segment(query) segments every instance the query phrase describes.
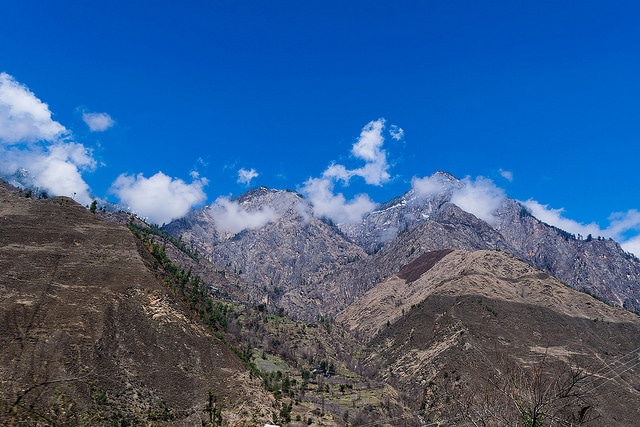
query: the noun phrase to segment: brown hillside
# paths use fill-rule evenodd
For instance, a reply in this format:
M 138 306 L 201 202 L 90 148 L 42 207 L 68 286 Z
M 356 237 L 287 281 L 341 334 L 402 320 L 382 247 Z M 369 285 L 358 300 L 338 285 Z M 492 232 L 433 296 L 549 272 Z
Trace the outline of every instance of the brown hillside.
M 221 408 L 225 422 L 255 419 L 254 424 L 271 419 L 263 409 L 271 404 L 259 383 L 254 382 L 238 357 L 208 329 L 199 323 L 180 301 L 163 287 L 152 271 L 138 240 L 122 225 L 107 222 L 92 214 L 69 198 L 38 200 L 21 198 L 0 187 L 0 425 L 20 424 L 123 425 L 150 422 L 183 425 L 197 425 L 211 416 L 206 407 Z
M 549 419 L 540 425 L 566 425 L 558 421 L 572 419 L 576 426 L 582 409 L 586 425 L 619 426 L 633 425 L 640 414 L 640 372 L 637 365 L 640 348 L 640 321 L 635 314 L 604 304 L 590 296 L 570 289 L 551 277 L 499 251 L 454 251 L 443 258 L 412 283 L 395 275 L 372 289 L 338 316 L 337 320 L 368 342 L 369 364 L 378 367 L 378 379 L 392 385 L 414 399 L 414 409 L 422 411 L 424 419 L 444 425 L 524 425 L 518 406 L 546 393 L 560 395 L 559 391 L 572 372 L 580 372 L 573 398 L 550 399 L 541 407 L 556 419 L 557 424 L 550 423 Z

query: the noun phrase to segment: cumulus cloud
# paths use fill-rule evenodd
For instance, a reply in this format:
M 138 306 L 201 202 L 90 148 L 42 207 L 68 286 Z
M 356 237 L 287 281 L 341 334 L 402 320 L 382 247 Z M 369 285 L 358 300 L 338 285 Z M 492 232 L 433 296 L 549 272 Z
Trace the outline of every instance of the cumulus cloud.
M 411 181 L 412 188 L 418 196 L 426 196 L 426 197 L 434 195 L 452 188 L 452 185 L 450 181 L 445 175 L 438 173 L 434 174 L 434 175 L 421 178 L 413 177 Z
M 460 188 L 455 188 L 450 201 L 462 209 L 470 213 L 492 225 L 496 224 L 497 218 L 494 213 L 500 206 L 503 200 L 506 196 L 504 190 L 496 186 L 491 179 L 482 177 L 478 177 L 474 180 L 466 176 L 462 181 L 464 185 Z
M 364 160 L 365 164 L 361 168 L 349 169 L 341 164 L 332 163 L 323 173 L 324 178 L 343 181 L 344 184 L 348 184 L 351 178 L 357 176 L 363 178 L 367 184 L 379 186 L 389 181 L 391 175 L 388 173 L 389 165 L 387 159 L 387 152 L 382 148 L 385 140 L 383 134 L 385 123 L 385 119 L 379 119 L 371 122 L 364 126 L 357 141 L 352 145 L 351 154 L 357 159 Z
M 89 128 L 91 132 L 101 132 L 105 131 L 113 126 L 116 122 L 106 113 L 97 113 L 83 112 L 82 118 L 85 123 Z
M 208 182 L 206 178 L 195 179 L 190 185 L 177 178 L 171 178 L 160 171 L 148 179 L 141 174 L 133 176 L 121 174 L 112 185 L 111 192 L 118 196 L 122 203 L 126 204 L 136 213 L 147 218 L 153 223 L 162 224 L 183 216 L 196 205 L 204 202 L 206 198 L 203 188 Z
M 499 169 L 499 172 L 502 177 L 508 181 L 511 182 L 513 181 L 513 173 L 510 171 Z
M 96 165 L 90 151 L 80 144 L 62 142 L 45 147 L 35 146 L 28 150 L 13 147 L 5 148 L 0 148 L 0 174 L 6 178 L 21 171 L 18 184 L 43 190 L 52 195 L 63 195 L 72 197 L 80 203 L 86 205 L 92 201 L 88 184 L 82 178 L 81 171 L 93 170 Z
M 210 208 L 209 211 L 215 222 L 214 226 L 218 232 L 235 234 L 247 229 L 259 229 L 267 224 L 276 220 L 278 216 L 276 212 L 273 208 L 266 206 L 254 211 L 248 211 L 242 208 L 238 202 L 233 201 L 226 197 L 219 197 Z
M 346 223 L 355 223 L 360 221 L 364 216 L 375 208 L 376 204 L 365 194 L 356 195 L 352 200 L 348 201 L 342 193 L 334 194 L 334 185 L 331 180 L 324 178 L 311 178 L 305 182 L 301 192 L 310 200 L 313 205 L 314 214 L 319 217 L 325 217 L 339 224 Z
M 249 170 L 242 168 L 238 170 L 238 177 L 237 182 L 242 184 L 249 185 L 253 179 L 259 176 L 259 175 L 256 170 L 252 168 L 252 169 Z
M 12 76 L 3 72 L 0 76 L 0 139 L 4 144 L 29 143 L 40 141 L 56 141 L 62 136 L 68 133 L 64 126 L 52 119 L 52 114 L 47 104 L 38 99 L 27 87 L 17 82 Z
M 91 199 L 89 187 L 82 177 L 82 172 L 94 170 L 96 166 L 91 150 L 78 143 L 70 141 L 72 135 L 63 125 L 52 119 L 52 114 L 47 104 L 38 99 L 27 87 L 19 83 L 7 73 L 0 73 L 0 174 L 12 180 L 16 185 L 31 186 L 46 191 L 52 195 L 63 195 L 73 197 L 82 204 L 89 204 Z
M 374 209 L 376 205 L 366 194 L 361 194 L 348 201 L 342 193 L 333 193 L 336 182 L 347 186 L 353 177 L 363 178 L 366 184 L 380 186 L 389 181 L 391 177 L 388 171 L 390 167 L 387 158 L 387 152 L 383 148 L 384 142 L 385 120 L 381 118 L 368 123 L 363 127 L 357 140 L 352 146 L 351 151 L 352 157 L 365 163 L 360 167 L 351 169 L 342 164 L 333 163 L 325 170 L 320 178 L 310 178 L 305 182 L 300 190 L 313 204 L 314 212 L 317 216 L 328 218 L 337 223 L 353 223 L 361 220 L 364 215 Z M 392 124 L 389 133 L 394 140 L 402 138 L 403 130 Z
M 382 149 L 384 142 L 383 132 L 385 121 L 383 118 L 378 120 L 369 122 L 362 130 L 359 138 L 352 148 L 352 153 L 355 157 L 363 160 L 367 163 L 362 167 L 351 171 L 353 175 L 362 177 L 367 184 L 380 185 L 391 178 L 388 172 L 389 166 L 387 160 L 387 155 L 386 151 Z

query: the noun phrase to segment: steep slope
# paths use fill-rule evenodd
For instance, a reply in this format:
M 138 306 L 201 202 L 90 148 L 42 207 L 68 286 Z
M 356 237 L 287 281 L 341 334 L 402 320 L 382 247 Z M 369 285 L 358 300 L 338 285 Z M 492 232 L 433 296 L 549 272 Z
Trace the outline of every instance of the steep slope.
M 414 398 L 415 409 L 421 409 L 425 420 L 450 425 L 472 424 L 519 425 L 526 421 L 526 411 L 534 406 L 537 398 L 543 396 L 539 409 L 548 417 L 574 421 L 594 419 L 589 425 L 633 425 L 640 414 L 640 372 L 637 367 L 640 344 L 640 321 L 637 316 L 619 308 L 608 306 L 589 296 L 566 287 L 553 278 L 500 251 L 455 251 L 425 254 L 403 268 L 400 272 L 373 288 L 335 319 L 369 343 L 369 364 L 379 367 L 378 379 L 390 383 Z M 570 393 L 565 393 L 567 384 L 573 384 Z
M 500 234 L 486 223 L 450 203 L 445 203 L 432 213 L 430 218 L 401 233 L 394 239 L 390 241 L 374 254 L 348 265 L 328 276 L 311 291 L 304 295 L 294 292 L 286 293 L 281 302 L 284 306 L 307 307 L 308 316 L 313 317 L 317 314 L 334 315 L 376 284 L 396 272 L 404 265 L 426 252 L 444 249 L 463 249 L 467 250 L 490 249 L 511 249 Z
M 350 238 L 369 253 L 379 250 L 384 244 L 393 239 L 399 234 L 429 219 L 433 213 L 439 210 L 442 205 L 450 201 L 454 190 L 462 188 L 464 184 L 448 173 L 439 171 L 430 178 L 434 189 L 427 195 L 423 195 L 412 189 L 403 195 L 385 203 L 365 217 L 360 224 L 343 224 L 338 227 Z
M 163 286 L 152 270 L 148 253 L 124 226 L 104 221 L 68 198 L 37 200 L 21 198 L 0 187 L 0 333 L 0 423 L 43 423 L 101 425 L 137 424 L 151 421 L 193 426 L 210 417 L 213 402 L 227 421 L 248 420 L 254 415 L 266 421 L 270 400 L 239 359 L 213 332 L 195 320 L 188 308 Z M 254 395 L 255 399 L 247 402 L 246 394 Z
M 512 200 L 506 199 L 497 213 L 499 220 L 495 227 L 511 245 L 514 254 L 518 254 L 523 259 L 536 267 L 548 272 L 575 289 L 587 291 L 607 301 L 633 311 L 640 312 L 640 260 L 627 253 L 613 240 L 587 236 L 583 239 L 578 239 L 574 236 L 543 223 L 526 212 L 520 204 Z
M 164 227 L 165 231 L 193 245 L 215 265 L 237 272 L 250 287 L 249 293 L 255 300 L 263 302 L 279 301 L 283 294 L 294 289 L 298 292 L 304 294 L 327 275 L 343 266 L 367 256 L 362 249 L 348 240 L 334 227 L 312 216 L 310 204 L 297 194 L 289 191 L 270 190 L 263 187 L 246 194 L 236 200 L 241 210 L 252 212 L 267 208 L 274 212 L 273 220 L 256 229 L 248 228 L 236 233 L 224 233 L 219 231 L 210 207 L 192 212 L 184 218 Z
M 575 289 L 587 291 L 607 301 L 634 311 L 640 311 L 640 260 L 628 254 L 615 241 L 600 239 L 595 236 L 584 240 L 542 222 L 531 215 L 526 208 L 514 200 L 504 199 L 501 206 L 495 213 L 496 222 L 490 227 L 496 236 L 488 244 L 469 246 L 470 236 L 457 237 L 459 230 L 467 229 L 477 221 L 461 215 L 450 215 L 451 208 L 447 206 L 456 190 L 462 188 L 465 184 L 445 172 L 438 172 L 429 178 L 429 191 L 421 195 L 414 189 L 384 205 L 364 218 L 361 224 L 342 226 L 343 232 L 370 252 L 390 244 L 396 252 L 414 251 L 424 246 L 425 250 L 442 249 L 487 249 L 500 248 L 553 275 Z M 432 230 L 422 225 L 435 222 L 431 228 L 446 227 L 449 232 L 446 238 L 441 237 L 442 233 L 431 236 Z M 396 240 L 408 240 L 402 236 L 408 231 L 414 231 L 410 240 L 428 241 L 417 246 L 414 242 L 403 244 Z M 372 282 L 370 277 L 363 277 L 364 281 L 356 286 L 367 288 Z M 424 237 L 415 238 L 417 233 L 426 233 Z M 487 240 L 482 235 L 478 240 Z M 390 272 L 385 269 L 383 275 Z M 476 225 L 477 230 L 483 229 Z

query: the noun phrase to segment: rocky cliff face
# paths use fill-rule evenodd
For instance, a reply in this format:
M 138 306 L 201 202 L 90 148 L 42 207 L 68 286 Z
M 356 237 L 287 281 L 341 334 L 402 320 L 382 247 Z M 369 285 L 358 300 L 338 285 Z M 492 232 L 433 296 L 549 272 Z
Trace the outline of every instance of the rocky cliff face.
M 263 226 L 234 233 L 221 233 L 216 228 L 216 222 L 209 207 L 193 212 L 183 219 L 169 224 L 165 230 L 197 246 L 214 264 L 239 273 L 252 288 L 251 294 L 261 301 L 275 302 L 288 311 L 301 317 L 312 318 L 319 314 L 333 315 L 371 287 L 423 253 L 443 249 L 497 249 L 505 251 L 554 276 L 573 288 L 591 293 L 611 303 L 640 312 L 640 261 L 626 253 L 613 241 L 600 239 L 582 240 L 536 219 L 518 202 L 506 198 L 495 214 L 495 221 L 491 225 L 451 203 L 453 193 L 466 185 L 447 173 L 439 172 L 431 176 L 429 192 L 419 192 L 414 189 L 382 206 L 365 217 L 361 223 L 330 225 L 312 216 L 312 205 L 296 193 L 259 188 L 237 199 L 238 206 L 249 212 L 269 207 L 276 213 L 275 219 Z
M 618 243 L 609 239 L 594 238 L 585 240 L 579 239 L 563 231 L 544 223 L 527 213 L 523 206 L 512 200 L 506 199 L 498 212 L 499 223 L 495 227 L 513 248 L 512 253 L 538 268 L 548 272 L 572 288 L 591 293 L 609 302 L 640 313 L 640 261 L 623 250 Z
M 341 231 L 370 254 L 379 250 L 383 245 L 392 240 L 399 234 L 429 219 L 442 205 L 450 200 L 454 189 L 458 189 L 464 186 L 461 182 L 446 172 L 438 172 L 433 175 L 434 192 L 428 196 L 420 194 L 413 189 L 401 196 L 386 203 L 365 217 L 360 224 L 346 224 L 338 225 Z
M 304 295 L 310 286 L 321 281 L 326 276 L 344 266 L 366 257 L 366 253 L 358 246 L 345 237 L 337 228 L 312 216 L 310 204 L 295 192 L 259 188 L 237 199 L 238 207 L 247 213 L 267 208 L 273 213 L 271 221 L 256 229 L 247 228 L 238 232 L 221 232 L 210 206 L 193 212 L 186 217 L 165 227 L 166 231 L 194 245 L 214 264 L 239 274 L 247 283 L 251 283 L 259 301 L 266 302 L 278 301 L 284 293 L 295 291 Z

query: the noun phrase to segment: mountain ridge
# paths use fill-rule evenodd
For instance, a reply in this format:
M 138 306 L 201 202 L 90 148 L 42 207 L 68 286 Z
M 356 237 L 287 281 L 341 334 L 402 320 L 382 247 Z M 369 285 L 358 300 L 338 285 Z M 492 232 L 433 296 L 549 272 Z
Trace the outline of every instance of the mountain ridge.
M 334 271 L 313 282 L 301 283 L 273 296 L 247 274 L 211 264 L 195 242 L 168 235 L 128 214 L 92 213 L 69 198 L 36 200 L 0 187 L 0 291 L 0 312 L 5 328 L 0 328 L 0 423 L 122 425 L 149 422 L 155 425 L 234 424 L 257 427 L 269 423 L 294 427 L 316 423 L 339 427 L 377 423 L 415 427 L 429 423 L 452 425 L 483 421 L 490 425 L 518 425 L 526 421 L 524 413 L 514 412 L 496 385 L 529 408 L 536 378 L 553 392 L 542 412 L 572 422 L 594 421 L 588 425 L 629 426 L 637 417 L 640 383 L 635 365 L 640 342 L 640 322 L 636 315 L 579 293 L 506 252 L 509 243 L 492 226 L 446 201 L 427 220 L 409 228 L 374 253 L 347 261 L 333 248 Z M 261 211 L 260 197 L 282 197 L 284 215 L 268 223 L 267 230 L 220 234 L 220 240 L 250 251 L 267 247 L 280 239 L 285 253 L 296 247 L 290 236 L 309 238 L 305 251 L 322 250 L 327 235 L 344 245 L 345 235 L 334 226 L 319 220 L 305 223 L 294 203 L 306 203 L 298 195 L 264 189 L 243 200 Z M 562 394 L 564 381 L 573 380 L 579 394 L 568 400 Z M 443 246 L 467 246 L 467 250 L 437 249 Z M 517 379 L 517 388 L 505 379 Z
M 626 253 L 616 242 L 599 238 L 583 240 L 534 218 L 526 207 L 512 199 L 504 198 L 493 213 L 492 225 L 451 203 L 454 192 L 467 185 L 446 172 L 436 172 L 423 184 L 381 205 L 356 224 L 328 224 L 314 217 L 311 204 L 296 193 L 262 187 L 251 191 L 235 199 L 239 207 L 246 206 L 249 212 L 269 207 L 281 213 L 283 207 L 273 204 L 274 196 L 296 198 L 288 204 L 297 215 L 287 217 L 280 213 L 277 219 L 259 228 L 236 233 L 225 243 L 211 233 L 216 221 L 209 217 L 201 223 L 204 229 L 194 233 L 182 219 L 165 227 L 169 233 L 191 239 L 216 263 L 223 265 L 231 260 L 240 261 L 234 269 L 242 269 L 245 280 L 266 286 L 263 299 L 278 305 L 294 315 L 312 318 L 318 315 L 334 315 L 374 284 L 397 271 L 405 261 L 409 262 L 425 251 L 449 249 L 501 249 L 554 276 L 575 289 L 591 293 L 609 302 L 634 311 L 640 311 L 640 260 Z M 269 239 L 272 247 L 290 248 L 289 255 L 283 259 L 265 255 Z M 285 276 L 275 275 L 268 271 L 267 264 L 292 273 Z M 308 234 L 303 227 L 312 223 L 318 232 Z M 318 252 L 333 253 L 329 258 L 318 257 Z M 196 211 L 204 219 L 209 208 Z M 295 240 L 303 240 L 307 244 L 296 247 Z M 264 277 L 270 277 L 273 283 L 264 284 Z M 307 314 L 304 307 L 316 307 Z M 255 250 L 258 241 L 264 248 Z M 395 254 L 406 254 L 404 258 Z
M 540 404 L 558 423 L 560 419 L 579 425 L 631 425 L 635 423 L 640 395 L 635 369 L 639 345 L 640 317 L 619 307 L 612 307 L 562 284 L 554 278 L 501 251 L 485 251 L 436 253 L 428 263 L 424 258 L 405 267 L 404 276 L 394 275 L 375 286 L 339 314 L 335 321 L 367 343 L 366 364 L 378 366 L 376 379 L 389 383 L 414 400 L 414 406 L 423 408 L 423 420 L 443 425 L 521 425 L 526 408 Z M 571 377 L 574 382 L 571 396 L 561 391 Z M 535 378 L 530 375 L 537 369 L 545 373 Z M 544 401 L 535 400 L 536 393 L 544 396 Z M 512 398 L 520 404 L 515 411 Z M 409 278 L 405 273 L 417 269 Z M 624 361 L 619 368 L 615 360 Z M 523 365 L 532 369 L 525 373 Z
M 102 425 L 109 423 L 124 425 L 155 420 L 160 424 L 195 425 L 207 416 L 207 404 L 211 390 L 232 409 L 245 408 L 240 412 L 224 410 L 228 420 L 249 419 L 255 414 L 265 420 L 272 419 L 259 412 L 271 405 L 270 399 L 242 361 L 213 331 L 195 320 L 188 306 L 164 286 L 150 252 L 125 226 L 103 220 L 69 198 L 34 199 L 22 197 L 0 185 L 0 289 L 1 299 L 0 358 L 0 424 L 24 422 L 30 425 Z M 243 401 L 248 392 L 255 396 L 253 403 Z

